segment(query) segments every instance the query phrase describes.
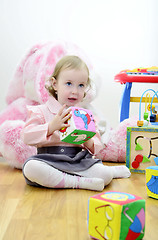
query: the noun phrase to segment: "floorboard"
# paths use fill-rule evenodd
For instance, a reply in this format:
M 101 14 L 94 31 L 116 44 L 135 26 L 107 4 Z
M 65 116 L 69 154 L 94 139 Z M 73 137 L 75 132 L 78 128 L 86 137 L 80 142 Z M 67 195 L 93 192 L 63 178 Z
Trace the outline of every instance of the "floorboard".
M 0 162 L 0 240 L 45 240 L 90 240 L 87 230 L 87 213 L 88 199 L 92 196 L 98 193 L 98 192 L 86 190 L 66 189 L 55 190 L 51 189 L 37 188 L 26 185 L 21 170 L 13 169 L 4 162 Z M 146 193 L 145 175 L 133 173 L 130 179 L 115 179 L 105 188 L 103 192 L 111 190 L 135 194 L 142 197 L 146 200 L 146 228 L 144 240 L 157 240 L 158 232 L 158 200 L 149 198 Z

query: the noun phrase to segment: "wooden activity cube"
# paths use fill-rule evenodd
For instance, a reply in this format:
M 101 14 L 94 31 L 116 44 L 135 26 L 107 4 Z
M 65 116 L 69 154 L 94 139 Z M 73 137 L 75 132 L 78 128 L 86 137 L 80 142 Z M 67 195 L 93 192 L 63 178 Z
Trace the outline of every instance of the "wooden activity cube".
M 64 128 L 59 131 L 61 141 L 69 143 L 77 144 L 81 144 L 85 142 L 91 138 L 96 134 L 95 124 L 93 116 L 91 111 L 86 109 L 75 107 L 71 107 L 71 112 L 72 116 L 69 120 L 68 118 L 68 124 L 70 124 L 70 127 Z
M 158 128 L 155 128 L 151 126 L 152 127 L 128 127 L 127 130 L 126 152 L 126 165 L 130 170 L 132 172 L 145 173 L 147 167 L 152 166 L 156 166 L 158 163 Z
M 146 184 L 147 194 L 148 196 L 153 198 L 158 199 L 158 166 L 151 166 L 147 168 L 146 171 Z
M 115 192 L 111 191 L 109 192 L 101 193 L 91 197 L 88 202 L 88 216 L 87 220 L 89 233 L 92 238 L 102 240 L 131 240 L 142 239 L 144 235 L 145 229 L 145 200 L 140 197 L 130 194 L 119 192 Z

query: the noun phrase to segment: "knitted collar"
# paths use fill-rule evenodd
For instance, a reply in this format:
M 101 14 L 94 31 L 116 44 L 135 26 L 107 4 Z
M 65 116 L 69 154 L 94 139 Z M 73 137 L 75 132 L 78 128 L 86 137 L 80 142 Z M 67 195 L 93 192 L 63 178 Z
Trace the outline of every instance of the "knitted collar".
M 48 102 L 47 100 L 46 104 L 49 110 L 53 113 L 57 114 L 62 106 L 53 96 L 51 96 L 48 98 Z

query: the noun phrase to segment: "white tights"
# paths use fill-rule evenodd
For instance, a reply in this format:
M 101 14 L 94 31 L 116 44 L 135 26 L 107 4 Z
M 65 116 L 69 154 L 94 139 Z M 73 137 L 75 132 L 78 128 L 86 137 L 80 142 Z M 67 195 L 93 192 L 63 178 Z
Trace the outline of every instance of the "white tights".
M 103 190 L 105 186 L 109 184 L 113 178 L 126 178 L 130 176 L 130 172 L 128 168 L 124 166 L 114 166 L 110 167 L 99 163 L 94 165 L 88 169 L 84 171 L 77 172 L 75 173 L 81 176 L 79 176 L 66 173 L 65 173 L 47 164 L 47 163 L 36 160 L 29 160 L 25 165 L 23 169 L 24 176 L 29 180 L 33 182 L 37 183 L 42 186 L 52 188 L 77 188 L 101 191 Z

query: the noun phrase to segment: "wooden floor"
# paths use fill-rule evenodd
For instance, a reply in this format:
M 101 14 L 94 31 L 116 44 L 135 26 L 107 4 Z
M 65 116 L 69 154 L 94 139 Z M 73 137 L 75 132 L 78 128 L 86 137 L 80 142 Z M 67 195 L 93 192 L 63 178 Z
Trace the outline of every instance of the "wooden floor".
M 43 189 L 31 187 L 26 184 L 22 174 L 21 170 L 13 169 L 4 162 L 0 162 L 0 240 L 45 240 L 49 239 L 54 240 L 87 240 L 91 239 L 88 234 L 87 229 L 87 205 L 89 197 L 90 197 L 98 193 L 93 191 L 85 190 L 77 190 L 69 189 L 63 190 Z M 126 192 L 127 193 L 132 193 L 142 197 L 146 200 L 146 230 L 144 240 L 158 240 L 158 200 L 153 199 L 148 197 L 146 193 L 145 182 L 145 175 L 132 173 L 131 179 L 115 179 L 109 186 L 104 189 L 104 192 L 109 190 Z

